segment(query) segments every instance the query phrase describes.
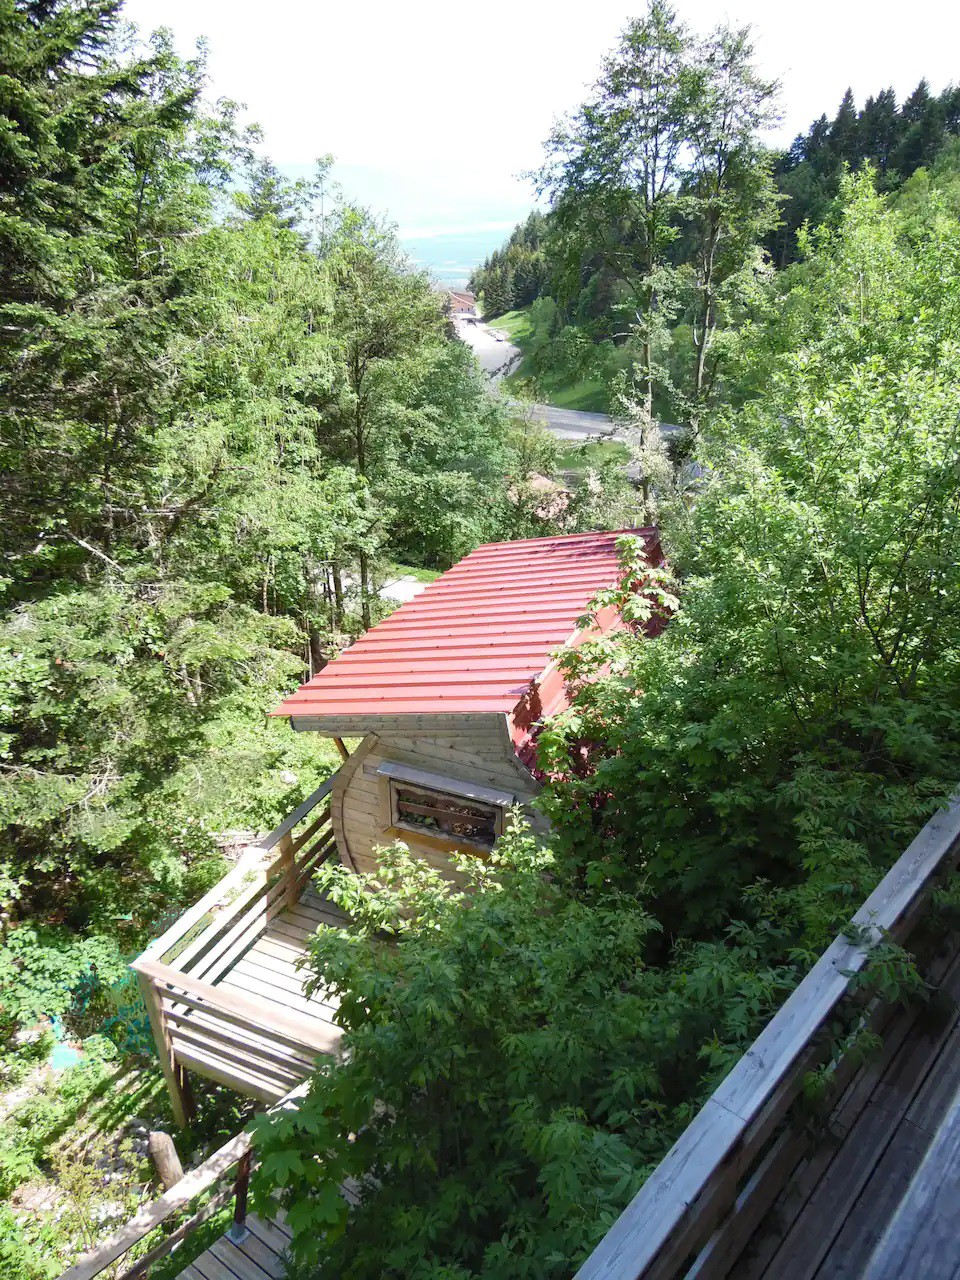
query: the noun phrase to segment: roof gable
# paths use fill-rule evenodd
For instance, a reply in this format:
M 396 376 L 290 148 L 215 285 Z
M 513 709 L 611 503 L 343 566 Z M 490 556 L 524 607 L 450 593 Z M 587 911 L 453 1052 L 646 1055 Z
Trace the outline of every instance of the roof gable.
M 517 722 L 513 736 L 517 748 L 539 718 L 558 709 L 563 700 L 562 683 L 553 672 L 550 655 L 577 634 L 577 624 L 597 590 L 615 584 L 619 571 L 616 541 L 624 532 L 644 537 L 659 560 L 657 531 L 647 528 L 487 544 L 478 548 L 359 639 L 283 703 L 273 714 L 317 720 L 347 716 L 386 716 L 485 713 L 504 714 Z M 619 624 L 613 610 L 599 622 L 604 632 Z

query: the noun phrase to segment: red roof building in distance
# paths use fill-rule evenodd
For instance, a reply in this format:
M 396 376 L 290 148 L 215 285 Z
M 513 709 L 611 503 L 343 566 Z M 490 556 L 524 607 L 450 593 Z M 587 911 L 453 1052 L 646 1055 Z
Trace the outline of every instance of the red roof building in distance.
M 565 706 L 564 685 L 551 658 L 555 651 L 578 636 L 578 622 L 598 590 L 616 584 L 619 571 L 617 542 L 624 532 L 646 538 L 655 564 L 661 560 L 656 531 L 651 528 L 532 539 L 482 545 L 438 578 L 413 599 L 370 630 L 283 703 L 274 714 L 290 717 L 293 727 L 350 734 L 348 721 L 389 718 L 390 724 L 430 716 L 492 716 L 505 718 L 515 749 L 523 758 L 540 721 Z M 601 633 L 622 625 L 614 609 L 606 609 L 596 620 Z
M 464 290 L 451 290 L 449 292 L 449 306 L 451 314 L 455 315 L 462 314 L 474 315 L 476 308 L 476 299 L 474 293 Z

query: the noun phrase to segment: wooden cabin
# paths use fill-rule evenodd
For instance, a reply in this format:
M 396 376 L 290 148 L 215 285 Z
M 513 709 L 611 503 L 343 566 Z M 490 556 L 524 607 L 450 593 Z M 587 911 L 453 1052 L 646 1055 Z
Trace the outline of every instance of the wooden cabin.
M 331 818 L 341 862 L 359 872 L 375 871 L 377 849 L 399 839 L 432 865 L 445 868 L 452 851 L 484 853 L 492 847 L 512 806 L 528 807 L 539 787 L 533 768 L 536 736 L 543 721 L 566 705 L 565 687 L 552 655 L 562 646 L 622 625 L 614 608 L 603 609 L 587 631 L 579 623 L 596 591 L 617 582 L 619 533 L 592 533 L 485 545 L 476 550 L 365 635 L 283 703 L 274 714 L 287 716 L 294 730 L 363 740 L 333 780 Z M 660 556 L 655 534 L 650 529 L 636 532 L 648 538 L 653 556 Z
M 559 648 L 624 625 L 613 607 L 604 609 L 582 624 L 593 596 L 619 579 L 618 532 L 603 532 L 483 545 L 380 623 L 283 703 L 274 714 L 287 717 L 295 730 L 361 741 L 336 774 L 263 839 L 246 851 L 232 871 L 145 950 L 135 964 L 177 1118 L 182 1124 L 191 1114 L 190 1073 L 213 1079 L 266 1103 L 275 1103 L 308 1076 L 319 1054 L 338 1054 L 337 996 L 324 988 L 307 997 L 300 963 L 319 924 L 348 925 L 343 913 L 315 889 L 312 876 L 321 863 L 334 857 L 356 872 L 376 871 L 378 849 L 400 838 L 431 865 L 446 871 L 455 852 L 483 855 L 491 849 L 514 805 L 541 821 L 530 807 L 539 786 L 534 766 L 536 737 L 544 721 L 567 703 L 564 683 L 553 656 Z M 661 557 L 655 530 L 628 530 L 646 539 L 653 563 Z

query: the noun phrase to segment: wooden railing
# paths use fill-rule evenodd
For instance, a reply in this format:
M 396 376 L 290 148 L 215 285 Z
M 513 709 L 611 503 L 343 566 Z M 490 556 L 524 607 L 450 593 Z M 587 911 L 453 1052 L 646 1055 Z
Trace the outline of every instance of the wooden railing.
M 308 1074 L 318 1054 L 335 1050 L 336 1037 L 252 994 L 238 997 L 215 986 L 263 931 L 276 914 L 296 904 L 317 867 L 335 853 L 335 840 L 330 821 L 331 777 L 265 838 L 247 849 L 230 872 L 142 953 L 132 966 L 137 973 L 178 1125 L 185 1125 L 193 1106 L 183 1062 L 187 1056 L 195 1064 L 213 1060 L 235 1062 L 238 1074 L 249 1074 L 251 1094 L 273 1102 Z
M 782 1123 L 802 1087 L 804 1075 L 827 1055 L 822 1032 L 849 991 L 854 976 L 868 963 L 872 946 L 882 937 L 903 942 L 916 924 L 940 878 L 954 869 L 960 856 L 960 802 L 956 801 L 930 820 L 854 917 L 849 933 L 836 938 L 740 1061 L 730 1072 L 577 1273 L 577 1280 L 671 1280 L 679 1276 L 710 1280 L 723 1278 L 780 1190 L 808 1139 Z M 859 1059 L 850 1053 L 829 1064 L 838 1087 L 855 1072 Z M 878 1000 L 862 1015 L 876 1026 L 885 1011 Z
M 187 1210 L 191 1204 L 210 1191 L 214 1192 L 192 1215 L 114 1276 L 112 1280 L 135 1280 L 148 1275 L 153 1264 L 170 1254 L 179 1243 L 233 1200 L 234 1204 L 233 1222 L 228 1234 L 237 1239 L 244 1235 L 249 1181 L 253 1163 L 252 1136 L 242 1132 L 233 1138 L 199 1166 L 188 1173 L 160 1197 L 146 1205 L 114 1235 L 67 1270 L 59 1280 L 92 1280 L 122 1260 L 152 1233 Z M 301 1083 L 270 1110 L 294 1108 L 308 1087 Z

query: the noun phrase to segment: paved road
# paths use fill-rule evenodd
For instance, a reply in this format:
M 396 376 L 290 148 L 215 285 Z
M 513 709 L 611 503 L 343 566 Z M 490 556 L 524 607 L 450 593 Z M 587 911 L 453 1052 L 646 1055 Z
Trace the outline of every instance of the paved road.
M 517 365 L 522 355 L 521 350 L 504 338 L 500 339 L 496 336 L 496 327 L 457 321 L 456 326 L 460 338 L 471 347 L 494 386 Z M 611 433 L 614 421 L 607 415 L 560 408 L 543 404 L 535 404 L 530 407 L 531 416 L 537 420 L 542 420 L 553 434 L 562 439 L 580 441 Z
M 482 368 L 494 384 L 498 383 L 502 377 L 509 373 L 519 361 L 522 354 L 520 349 L 504 338 L 498 338 L 492 330 L 485 325 L 457 320 L 455 324 L 458 335 L 464 342 L 472 348 Z
M 543 418 L 552 434 L 561 439 L 575 441 L 584 441 L 610 435 L 614 427 L 613 421 L 608 415 L 562 408 L 539 404 L 533 407 L 534 416 Z
M 482 367 L 494 385 L 514 369 L 523 353 L 506 339 L 497 337 L 495 321 L 492 326 L 457 320 L 456 327 L 460 338 L 473 349 Z M 520 405 L 518 401 L 516 406 L 528 409 L 533 419 L 543 421 L 552 434 L 561 439 L 581 442 L 613 434 L 614 422 L 610 415 L 562 408 L 544 404 Z M 660 422 L 662 434 L 670 435 L 682 429 L 678 425 Z

